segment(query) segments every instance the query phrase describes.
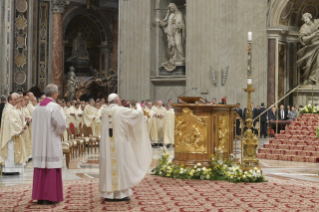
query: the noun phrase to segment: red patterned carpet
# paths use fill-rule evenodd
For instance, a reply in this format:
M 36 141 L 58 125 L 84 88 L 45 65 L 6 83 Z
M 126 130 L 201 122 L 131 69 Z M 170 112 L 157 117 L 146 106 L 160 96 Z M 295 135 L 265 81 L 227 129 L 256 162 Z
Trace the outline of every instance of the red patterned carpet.
M 130 202 L 106 202 L 98 196 L 98 179 L 70 181 L 64 181 L 64 201 L 54 206 L 41 206 L 34 203 L 31 199 L 32 185 L 28 185 L 9 187 L 1 187 L 0 194 L 0 211 L 8 211 L 153 211 L 229 211 L 233 212 L 248 211 L 255 211 L 259 212 L 270 211 L 319 211 L 319 183 L 313 183 L 288 180 L 271 179 L 268 183 L 259 183 L 251 184 L 245 183 L 239 184 L 235 184 L 223 181 L 209 181 L 179 180 L 148 175 L 139 185 L 134 188 L 134 192 Z

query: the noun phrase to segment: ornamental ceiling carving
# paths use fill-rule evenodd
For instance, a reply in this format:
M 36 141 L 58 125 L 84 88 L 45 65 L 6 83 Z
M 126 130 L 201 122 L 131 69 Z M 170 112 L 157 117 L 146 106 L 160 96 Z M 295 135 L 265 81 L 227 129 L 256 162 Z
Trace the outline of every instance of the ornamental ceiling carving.
M 302 16 L 304 13 L 308 13 L 312 14 L 313 18 L 318 18 L 319 5 L 319 1 L 315 0 L 289 0 L 283 9 L 280 16 L 279 24 L 282 25 L 292 27 L 296 27 L 300 28 L 303 23 L 302 19 L 301 21 Z

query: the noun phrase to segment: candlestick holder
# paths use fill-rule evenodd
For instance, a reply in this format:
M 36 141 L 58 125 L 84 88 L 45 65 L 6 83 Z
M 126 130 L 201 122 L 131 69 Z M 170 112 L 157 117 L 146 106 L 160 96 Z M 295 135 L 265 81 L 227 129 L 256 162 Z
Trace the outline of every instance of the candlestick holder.
M 251 64 L 252 54 L 252 42 L 248 41 L 247 49 L 248 57 L 247 76 L 248 74 L 247 86 L 244 90 L 248 95 L 246 113 L 246 120 L 245 118 L 246 126 L 246 130 L 244 134 L 243 142 L 242 146 L 243 152 L 243 157 L 241 163 L 241 169 L 244 171 L 248 171 L 256 168 L 260 170 L 259 161 L 256 157 L 256 150 L 258 145 L 256 136 L 254 134 L 252 128 L 253 130 L 253 117 L 251 105 L 251 93 L 255 91 L 255 90 L 252 86 L 252 78 L 251 80 L 252 72 Z

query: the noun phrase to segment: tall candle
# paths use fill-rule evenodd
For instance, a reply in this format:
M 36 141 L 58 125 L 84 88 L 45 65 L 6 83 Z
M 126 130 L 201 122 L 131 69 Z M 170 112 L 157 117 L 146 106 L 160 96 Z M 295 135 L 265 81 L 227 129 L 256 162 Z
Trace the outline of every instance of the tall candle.
M 248 41 L 252 41 L 252 32 L 248 32 Z

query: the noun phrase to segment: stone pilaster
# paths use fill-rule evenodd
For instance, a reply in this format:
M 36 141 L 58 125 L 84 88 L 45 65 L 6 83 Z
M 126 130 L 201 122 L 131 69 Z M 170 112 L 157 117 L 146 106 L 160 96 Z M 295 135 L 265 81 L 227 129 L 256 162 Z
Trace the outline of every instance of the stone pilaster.
M 54 0 L 52 1 L 53 23 L 53 29 L 52 44 L 53 42 L 52 49 L 52 83 L 56 84 L 58 86 L 59 90 L 59 98 L 63 97 L 63 15 L 65 7 L 69 4 L 69 1 L 63 0 Z

